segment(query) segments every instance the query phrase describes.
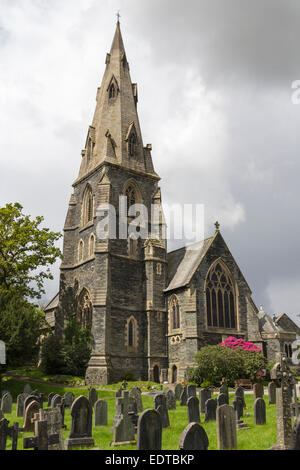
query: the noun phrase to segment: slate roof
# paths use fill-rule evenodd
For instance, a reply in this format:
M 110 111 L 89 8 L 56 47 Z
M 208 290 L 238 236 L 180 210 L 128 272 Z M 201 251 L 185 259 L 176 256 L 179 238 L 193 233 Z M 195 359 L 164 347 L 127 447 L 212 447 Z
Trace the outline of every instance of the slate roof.
M 45 307 L 44 312 L 46 312 L 50 310 L 52 310 L 58 306 L 59 300 L 59 293 L 57 293 L 53 299 L 49 302 L 49 304 Z
M 171 252 L 167 254 L 168 264 L 168 277 L 170 281 L 168 286 L 165 290 L 165 292 L 187 285 L 190 281 L 199 265 L 200 261 L 202 260 L 215 237 L 216 235 L 190 245 Z

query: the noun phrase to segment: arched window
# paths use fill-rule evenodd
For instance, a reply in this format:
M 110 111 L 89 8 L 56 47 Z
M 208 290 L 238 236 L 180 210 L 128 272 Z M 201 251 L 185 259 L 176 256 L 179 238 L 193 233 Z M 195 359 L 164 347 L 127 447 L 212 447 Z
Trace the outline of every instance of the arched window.
M 126 340 L 128 351 L 135 351 L 137 347 L 137 322 L 135 318 L 134 317 L 130 317 L 127 321 L 126 330 Z
M 234 283 L 232 278 L 228 271 L 223 266 L 220 261 L 212 266 L 208 274 L 206 282 L 206 296 L 207 318 L 207 322 L 208 326 L 211 326 L 223 328 L 229 328 L 236 329 L 236 316 L 235 293 Z
M 83 240 L 80 240 L 78 247 L 78 261 L 81 262 L 83 261 L 84 249 L 84 244 Z
M 89 257 L 92 257 L 94 255 L 95 245 L 95 238 L 94 234 L 91 234 L 89 241 Z
M 126 190 L 125 193 L 126 198 L 127 196 L 127 214 L 128 212 L 130 207 L 136 203 L 136 191 L 134 186 L 133 185 L 129 185 Z
M 82 218 L 82 223 L 83 227 L 85 225 L 93 220 L 93 198 L 92 191 L 89 185 L 85 189 L 83 197 Z
M 116 89 L 114 83 L 112 83 L 109 89 L 109 99 L 112 99 L 116 97 Z
M 170 326 L 172 330 L 176 330 L 180 328 L 180 311 L 178 299 L 175 295 L 173 297 L 172 295 L 169 305 L 169 310 Z
M 132 133 L 129 138 L 128 145 L 128 152 L 130 157 L 133 157 L 136 153 L 136 145 L 137 141 L 136 137 L 134 133 Z
M 85 328 L 91 328 L 92 324 L 92 315 L 93 309 L 92 304 L 89 293 L 85 287 L 81 292 L 78 299 L 77 318 L 78 321 L 81 326 Z

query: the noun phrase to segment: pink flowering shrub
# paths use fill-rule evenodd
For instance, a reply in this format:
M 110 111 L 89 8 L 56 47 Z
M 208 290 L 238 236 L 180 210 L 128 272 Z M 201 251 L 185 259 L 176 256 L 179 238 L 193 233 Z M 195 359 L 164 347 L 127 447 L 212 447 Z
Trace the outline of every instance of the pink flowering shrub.
M 222 346 L 237 350 L 238 349 L 242 349 L 246 351 L 257 351 L 262 352 L 262 349 L 255 345 L 254 343 L 246 341 L 241 338 L 238 339 L 234 337 L 228 337 L 228 338 L 223 341 L 225 342 L 219 343 L 221 347 Z

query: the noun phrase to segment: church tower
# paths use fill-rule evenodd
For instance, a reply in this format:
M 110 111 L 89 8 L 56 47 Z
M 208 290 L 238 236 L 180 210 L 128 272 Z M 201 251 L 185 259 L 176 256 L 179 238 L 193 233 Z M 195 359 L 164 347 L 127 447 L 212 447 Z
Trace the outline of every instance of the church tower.
M 86 374 L 86 381 L 90 384 L 106 384 L 130 374 L 138 379 L 164 380 L 167 372 L 166 327 L 166 313 L 164 293 L 166 286 L 166 242 L 163 235 L 164 228 L 161 210 L 160 178 L 154 171 L 151 154 L 151 145 L 144 146 L 137 111 L 138 96 L 137 85 L 131 82 L 129 67 L 118 20 L 110 52 L 106 57 L 106 66 L 101 85 L 97 92 L 96 107 L 92 123 L 89 127 L 78 177 L 74 183 L 64 228 L 63 261 L 61 267 L 59 301 L 57 316 L 58 329 L 62 332 L 69 318 L 75 315 L 82 325 L 92 329 L 92 353 Z M 160 216 L 154 220 L 152 208 L 158 208 Z M 133 211 L 137 204 L 142 205 L 138 211 Z M 154 236 L 150 224 L 154 225 Z M 103 230 L 108 233 L 104 237 Z

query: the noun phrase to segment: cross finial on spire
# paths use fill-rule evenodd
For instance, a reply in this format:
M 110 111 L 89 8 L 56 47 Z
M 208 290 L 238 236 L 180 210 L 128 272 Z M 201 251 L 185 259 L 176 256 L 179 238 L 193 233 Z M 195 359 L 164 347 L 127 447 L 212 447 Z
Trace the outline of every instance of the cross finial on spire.
M 214 225 L 215 225 L 216 231 L 219 231 L 220 225 L 218 221 L 216 221 Z
M 117 22 L 119 23 L 121 15 L 120 14 L 120 10 L 118 10 L 116 14 L 117 18 Z

